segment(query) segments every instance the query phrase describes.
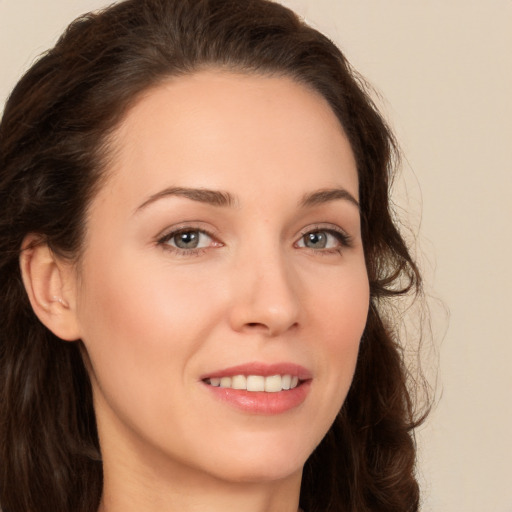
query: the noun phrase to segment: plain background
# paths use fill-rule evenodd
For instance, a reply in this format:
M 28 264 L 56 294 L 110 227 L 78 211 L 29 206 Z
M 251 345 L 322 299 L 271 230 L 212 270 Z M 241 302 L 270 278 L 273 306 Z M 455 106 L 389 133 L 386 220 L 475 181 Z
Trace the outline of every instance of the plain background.
M 352 63 L 377 89 L 382 97 L 377 100 L 397 134 L 406 157 L 396 196 L 414 230 L 419 230 L 418 244 L 430 294 L 444 303 L 444 307 L 432 300 L 432 328 L 439 360 L 438 387 L 440 402 L 419 434 L 420 454 L 419 471 L 423 489 L 423 512 L 512 512 L 512 370 L 512 342 L 510 334 L 512 274 L 511 267 L 512 245 L 512 0 L 281 0 L 330 37 L 340 46 Z M 4 101 L 17 79 L 39 53 L 49 47 L 71 19 L 86 11 L 107 5 L 104 0 L 0 0 L 0 103 Z

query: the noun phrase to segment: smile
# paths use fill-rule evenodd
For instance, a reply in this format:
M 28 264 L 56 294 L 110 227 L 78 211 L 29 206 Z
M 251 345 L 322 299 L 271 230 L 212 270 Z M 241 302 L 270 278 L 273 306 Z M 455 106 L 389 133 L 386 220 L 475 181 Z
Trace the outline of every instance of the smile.
M 273 393 L 296 388 L 299 383 L 299 377 L 291 374 L 279 375 L 268 376 L 256 375 L 239 375 L 211 378 L 204 381 L 211 386 L 238 390 L 245 390 L 251 392 L 266 392 Z
M 302 366 L 291 363 L 285 363 L 269 364 L 257 362 L 249 363 L 213 371 L 201 377 L 202 383 L 214 398 L 225 404 L 245 413 L 263 415 L 278 415 L 298 408 L 306 399 L 310 391 L 313 378 L 312 372 Z

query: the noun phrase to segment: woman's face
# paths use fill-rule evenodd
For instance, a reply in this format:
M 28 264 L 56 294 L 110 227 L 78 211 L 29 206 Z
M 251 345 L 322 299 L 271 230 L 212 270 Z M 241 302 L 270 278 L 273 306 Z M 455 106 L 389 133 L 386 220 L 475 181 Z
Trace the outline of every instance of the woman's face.
M 113 157 L 106 182 L 92 202 L 88 216 L 85 249 L 77 276 L 77 320 L 88 356 L 103 457 L 148 472 L 207 475 L 231 481 L 273 480 L 299 474 L 305 461 L 329 428 L 349 391 L 368 308 L 369 292 L 361 239 L 356 166 L 349 142 L 324 98 L 287 78 L 207 71 L 171 80 L 146 93 L 125 117 L 113 139 Z

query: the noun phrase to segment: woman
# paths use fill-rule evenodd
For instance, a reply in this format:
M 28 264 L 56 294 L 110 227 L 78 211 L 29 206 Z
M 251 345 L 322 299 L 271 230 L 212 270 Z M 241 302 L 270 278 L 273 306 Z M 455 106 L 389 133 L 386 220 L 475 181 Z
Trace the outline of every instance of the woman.
M 337 47 L 282 6 L 262 0 L 128 0 L 75 21 L 57 43 L 24 75 L 7 102 L 0 130 L 1 271 L 0 276 L 1 324 L 0 501 L 4 512 L 153 510 L 338 511 L 416 511 L 419 500 L 415 476 L 414 413 L 394 324 L 384 314 L 389 299 L 419 289 L 419 274 L 391 217 L 387 190 L 396 147 L 391 134 Z

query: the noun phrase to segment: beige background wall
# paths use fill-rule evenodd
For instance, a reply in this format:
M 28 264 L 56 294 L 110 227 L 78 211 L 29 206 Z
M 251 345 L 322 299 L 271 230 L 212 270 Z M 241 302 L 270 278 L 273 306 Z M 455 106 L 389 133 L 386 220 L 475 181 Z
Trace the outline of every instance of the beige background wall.
M 420 434 L 421 459 L 419 468 L 424 485 L 424 512 L 512 512 L 512 370 L 512 341 L 510 333 L 512 276 L 512 19 L 512 0 L 282 0 L 335 40 L 344 50 L 354 65 L 374 84 L 386 99 L 381 103 L 399 137 L 407 159 L 400 188 L 408 188 L 408 199 L 399 199 L 410 212 L 410 221 L 417 227 L 421 222 L 420 239 L 430 289 L 450 310 L 449 327 L 439 344 L 441 401 Z M 108 3 L 101 0 L 0 0 L 0 100 L 2 104 L 17 78 L 39 52 L 47 48 L 75 15 Z M 433 333 L 442 333 L 447 324 L 442 308 L 433 307 Z

